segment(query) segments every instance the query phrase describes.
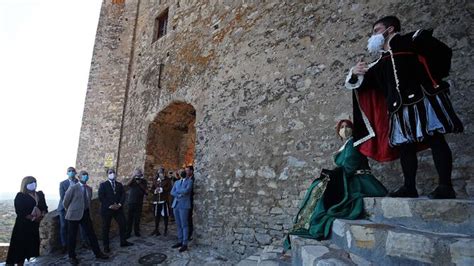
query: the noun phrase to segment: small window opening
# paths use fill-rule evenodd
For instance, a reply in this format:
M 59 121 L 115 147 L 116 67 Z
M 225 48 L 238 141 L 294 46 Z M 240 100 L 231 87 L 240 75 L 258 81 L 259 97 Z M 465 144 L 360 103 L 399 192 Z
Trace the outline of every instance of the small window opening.
M 168 9 L 167 9 L 161 13 L 155 20 L 155 25 L 153 42 L 154 42 L 162 37 L 167 34 L 168 16 Z

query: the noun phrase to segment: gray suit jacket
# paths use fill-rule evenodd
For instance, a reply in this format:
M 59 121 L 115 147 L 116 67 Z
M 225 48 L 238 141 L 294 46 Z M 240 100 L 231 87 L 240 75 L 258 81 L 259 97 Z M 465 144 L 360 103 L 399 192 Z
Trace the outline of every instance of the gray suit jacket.
M 69 179 L 67 179 L 62 181 L 61 181 L 59 186 L 60 200 L 57 209 L 59 211 L 61 211 L 65 209 L 63 205 L 63 202 L 65 194 L 68 189 L 70 185 L 70 183 Z M 76 184 L 77 182 L 78 184 L 78 180 L 76 179 L 74 179 Z
M 85 209 L 90 208 L 91 199 L 92 195 L 92 188 L 84 184 L 84 188 L 87 194 L 86 206 L 85 204 L 83 194 L 83 189 L 81 184 L 77 183 L 74 185 L 69 187 L 65 194 L 63 203 L 66 210 L 66 214 L 65 216 L 66 220 L 78 221 L 82 219 Z

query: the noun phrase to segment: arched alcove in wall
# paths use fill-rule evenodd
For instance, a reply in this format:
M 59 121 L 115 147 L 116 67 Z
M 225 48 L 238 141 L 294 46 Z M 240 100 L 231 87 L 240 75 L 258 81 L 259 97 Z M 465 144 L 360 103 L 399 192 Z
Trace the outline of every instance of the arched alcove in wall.
M 147 176 L 153 176 L 159 167 L 163 167 L 168 171 L 174 171 L 187 165 L 194 165 L 194 160 L 196 135 L 195 124 L 195 120 L 196 112 L 193 106 L 184 102 L 174 102 L 169 105 L 160 112 L 149 126 L 147 138 L 145 171 Z

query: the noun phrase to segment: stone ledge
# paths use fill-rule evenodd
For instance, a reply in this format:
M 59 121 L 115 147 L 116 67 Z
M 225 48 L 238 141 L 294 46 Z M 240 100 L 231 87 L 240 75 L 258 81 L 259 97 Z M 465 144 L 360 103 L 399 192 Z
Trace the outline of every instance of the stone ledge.
M 418 264 L 449 265 L 456 262 L 471 261 L 472 257 L 470 244 L 473 244 L 473 238 L 460 236 L 457 234 L 442 234 L 397 227 L 390 225 L 374 223 L 366 220 L 347 220 L 337 219 L 334 223 L 330 240 L 348 252 L 353 253 L 370 261 L 374 261 L 386 265 L 394 265 L 401 264 L 405 265 Z
M 0 243 L 0 262 L 5 262 L 7 257 L 9 247 L 9 243 Z
M 364 208 L 368 219 L 378 223 L 384 223 L 396 225 L 401 225 L 410 228 L 436 232 L 464 234 L 470 236 L 474 236 L 474 200 L 431 200 L 427 198 L 386 198 L 364 198 Z
M 374 264 L 363 258 L 348 252 L 331 243 L 330 241 L 319 241 L 292 235 L 290 236 L 292 244 L 292 265 L 363 265 L 365 266 Z

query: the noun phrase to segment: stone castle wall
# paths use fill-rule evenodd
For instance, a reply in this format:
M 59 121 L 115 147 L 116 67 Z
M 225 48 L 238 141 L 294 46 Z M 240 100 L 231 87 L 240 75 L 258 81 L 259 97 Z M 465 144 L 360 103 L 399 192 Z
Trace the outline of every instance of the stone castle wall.
M 119 152 L 122 120 L 125 103 L 131 52 L 133 47 L 133 32 L 135 24 L 137 11 L 136 4 L 115 5 L 108 1 L 103 1 L 95 43 L 88 84 L 79 144 L 76 166 L 78 170 L 87 170 L 91 177 L 91 184 L 96 185 L 107 175 L 104 165 L 106 157 L 110 157 L 112 165 L 116 166 Z
M 402 20 L 402 31 L 408 32 L 420 28 L 435 28 L 434 34 L 453 48 L 452 78 L 458 86 L 452 92 L 452 100 L 466 127 L 464 134 L 447 136 L 454 155 L 453 181 L 459 197 L 474 197 L 472 130 L 473 111 L 469 99 L 473 99 L 472 34 L 470 30 L 474 6 L 468 1 L 366 1 L 362 3 L 355 1 L 229 1 L 127 1 L 123 6 L 115 6 L 106 1 L 103 5 L 94 52 L 78 155 L 78 165 L 91 169 L 97 178 L 101 171 L 105 152 L 113 152 L 119 175 L 126 176 L 136 167 L 145 167 L 149 126 L 160 112 L 172 103 L 184 102 L 192 105 L 196 111 L 195 162 L 196 171 L 195 196 L 195 216 L 196 240 L 228 251 L 236 256 L 253 253 L 258 246 L 281 241 L 291 223 L 299 202 L 307 187 L 322 168 L 333 168 L 332 155 L 341 144 L 335 133 L 334 126 L 339 119 L 350 117 L 352 108 L 351 93 L 343 88 L 343 82 L 348 70 L 364 52 L 373 21 L 384 15 L 395 14 Z M 419 154 L 418 188 L 424 195 L 436 186 L 437 176 L 429 150 Z M 403 182 L 399 162 L 380 164 L 372 161 L 375 175 L 390 189 Z M 153 43 L 154 20 L 168 8 L 168 34 Z M 122 8 L 119 17 L 114 12 Z

